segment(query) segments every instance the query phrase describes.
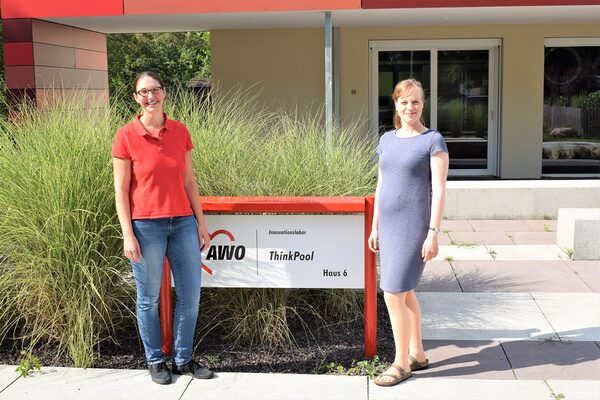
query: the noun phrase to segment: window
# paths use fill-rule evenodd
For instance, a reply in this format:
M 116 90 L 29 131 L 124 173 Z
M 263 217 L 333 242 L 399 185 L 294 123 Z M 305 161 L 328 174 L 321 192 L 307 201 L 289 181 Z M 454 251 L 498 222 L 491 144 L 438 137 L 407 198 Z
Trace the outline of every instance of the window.
M 547 39 L 545 43 L 544 74 L 544 92 L 542 170 L 543 175 L 577 176 L 596 175 L 600 174 L 600 38 L 585 38 L 583 39 Z
M 450 152 L 450 175 L 497 175 L 497 130 L 495 116 L 498 102 L 496 96 L 498 84 L 497 63 L 500 40 L 413 40 L 409 41 L 371 41 L 371 112 L 373 124 L 372 129 L 380 134 L 393 128 L 394 103 L 391 97 L 395 84 L 403 79 L 412 78 L 419 80 L 426 92 L 425 107 L 423 115 L 426 126 L 440 131 L 444 136 Z

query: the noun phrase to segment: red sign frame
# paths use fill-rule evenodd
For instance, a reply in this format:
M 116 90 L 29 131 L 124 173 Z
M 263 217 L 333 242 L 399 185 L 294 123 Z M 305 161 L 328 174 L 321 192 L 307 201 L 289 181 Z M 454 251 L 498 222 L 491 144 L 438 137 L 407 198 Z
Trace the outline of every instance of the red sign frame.
M 374 357 L 376 353 L 377 317 L 376 255 L 368 249 L 367 240 L 370 233 L 373 218 L 374 200 L 373 196 L 365 197 L 201 197 L 202 208 L 205 213 L 217 212 L 222 213 L 321 213 L 326 214 L 357 213 L 364 214 L 364 296 L 364 331 L 365 357 L 370 358 Z M 171 273 L 167 258 L 165 258 L 160 296 L 160 312 L 161 330 L 163 341 L 162 349 L 165 354 L 171 355 L 173 339 L 172 334 L 173 321 L 171 291 Z

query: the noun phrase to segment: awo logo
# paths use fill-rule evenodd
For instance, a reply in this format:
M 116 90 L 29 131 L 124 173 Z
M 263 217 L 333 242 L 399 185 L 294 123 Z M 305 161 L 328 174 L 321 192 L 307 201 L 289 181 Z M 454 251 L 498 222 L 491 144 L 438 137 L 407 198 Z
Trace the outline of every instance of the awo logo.
M 213 245 L 210 246 L 205 259 L 208 261 L 212 260 L 217 261 L 222 261 L 241 260 L 245 257 L 246 251 L 245 246 L 232 244 L 220 245 Z M 231 242 L 236 242 L 234 237 L 228 230 L 218 230 L 209 235 L 212 241 L 217 235 L 224 235 L 228 237 Z M 204 264 L 202 264 L 202 268 L 211 275 L 213 275 L 213 270 Z

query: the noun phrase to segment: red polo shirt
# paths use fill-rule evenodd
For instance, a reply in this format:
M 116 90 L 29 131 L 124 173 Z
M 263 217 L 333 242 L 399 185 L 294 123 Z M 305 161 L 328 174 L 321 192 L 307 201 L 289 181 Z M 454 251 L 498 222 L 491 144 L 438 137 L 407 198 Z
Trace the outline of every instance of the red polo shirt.
M 188 129 L 183 123 L 165 118 L 165 123 L 159 134 L 159 138 L 153 138 L 143 126 L 139 115 L 133 121 L 125 125 L 118 130 L 112 148 L 112 156 L 119 158 L 131 160 L 132 164 L 130 194 L 131 219 L 138 219 L 172 217 L 193 215 L 193 211 L 184 188 L 185 164 L 185 155 L 193 146 Z

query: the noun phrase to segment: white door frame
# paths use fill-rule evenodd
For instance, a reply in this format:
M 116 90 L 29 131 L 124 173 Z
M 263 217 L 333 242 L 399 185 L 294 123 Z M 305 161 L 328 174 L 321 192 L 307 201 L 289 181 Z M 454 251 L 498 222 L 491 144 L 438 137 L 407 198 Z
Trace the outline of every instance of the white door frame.
M 431 99 L 437 99 L 437 55 L 439 50 L 489 50 L 488 128 L 487 169 L 457 169 L 448 171 L 450 176 L 499 175 L 499 111 L 500 97 L 499 93 L 500 81 L 500 75 L 499 71 L 501 39 L 455 39 L 417 40 L 375 40 L 369 41 L 369 113 L 371 133 L 376 135 L 378 131 L 378 57 L 380 51 L 404 51 L 417 50 L 430 51 L 431 57 L 431 74 L 430 78 L 431 86 L 430 91 Z M 430 101 L 430 118 L 431 124 L 430 128 L 437 129 L 437 101 Z

